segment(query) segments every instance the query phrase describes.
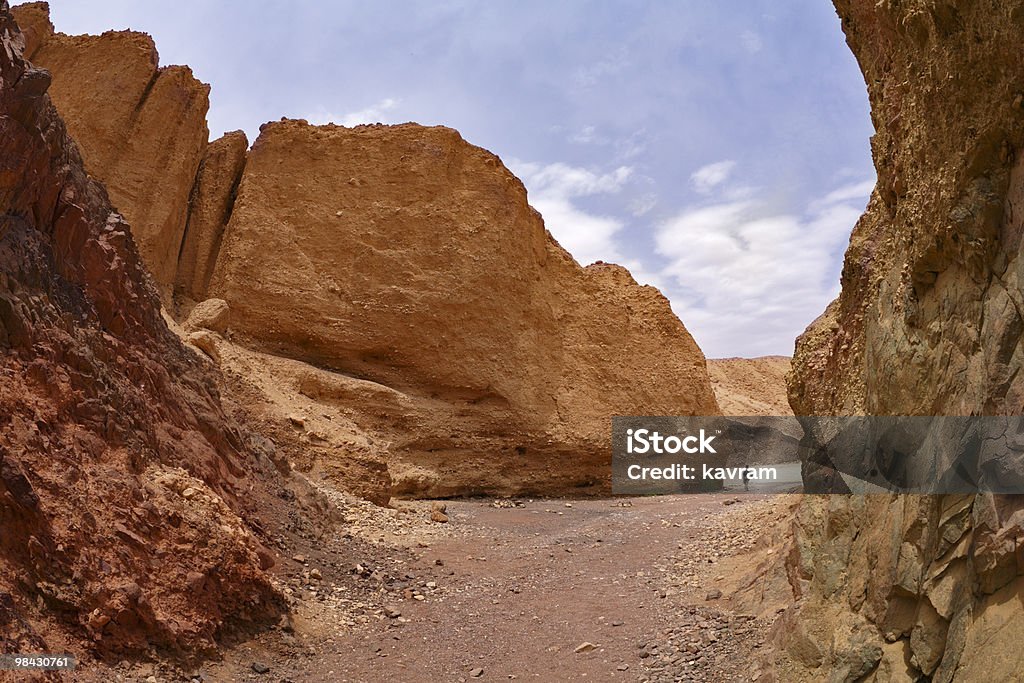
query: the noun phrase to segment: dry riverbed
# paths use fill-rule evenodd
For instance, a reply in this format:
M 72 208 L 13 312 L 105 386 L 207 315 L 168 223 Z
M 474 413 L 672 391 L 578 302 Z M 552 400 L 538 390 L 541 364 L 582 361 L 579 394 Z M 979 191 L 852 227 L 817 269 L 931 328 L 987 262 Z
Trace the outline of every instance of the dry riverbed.
M 294 618 L 225 651 L 223 661 L 191 671 L 132 669 L 125 680 L 176 678 L 180 680 L 284 682 L 467 681 L 769 681 L 769 630 L 776 615 L 768 600 L 752 606 L 735 591 L 751 589 L 744 573 L 775 550 L 759 546 L 758 539 L 787 516 L 792 499 L 786 496 L 716 494 L 625 499 L 398 502 L 392 511 L 338 497 L 335 501 L 346 517 L 345 536 L 325 540 L 316 552 L 291 558 L 280 579 L 293 602 Z

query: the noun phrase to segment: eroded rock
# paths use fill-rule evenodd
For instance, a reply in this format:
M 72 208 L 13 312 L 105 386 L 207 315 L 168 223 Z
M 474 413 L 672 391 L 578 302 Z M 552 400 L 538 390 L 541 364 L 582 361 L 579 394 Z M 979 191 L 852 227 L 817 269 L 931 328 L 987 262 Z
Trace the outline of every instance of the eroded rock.
M 798 415 L 962 415 L 1019 413 L 1024 395 L 1022 324 L 1024 165 L 1016 151 L 1024 145 L 1024 117 L 1018 105 L 1024 59 L 1013 43 L 1024 27 L 1024 5 L 1020 2 L 875 2 L 868 0 L 835 1 L 848 42 L 864 73 L 876 131 L 871 147 L 879 180 L 866 211 L 855 228 L 845 257 L 841 294 L 798 340 L 789 387 L 790 402 Z M 875 675 L 881 681 L 882 667 L 901 678 L 929 675 L 931 681 L 1012 679 L 1019 673 L 1018 657 L 986 628 L 997 621 L 999 634 L 1024 634 L 1017 622 L 1003 618 L 988 594 L 1019 592 L 1024 566 L 1015 548 L 1021 535 L 1021 500 L 1011 497 L 831 496 L 827 508 L 810 497 L 805 505 L 817 508 L 815 523 L 800 527 L 801 564 L 810 571 L 805 593 L 807 604 L 843 609 L 806 609 L 803 614 L 824 624 L 856 615 L 876 625 L 889 641 Z
M 524 187 L 492 154 L 468 144 L 452 129 L 411 125 L 348 128 L 283 121 L 265 125 L 248 156 L 208 295 L 224 299 L 232 307 L 236 338 L 255 348 L 330 369 L 339 375 L 368 380 L 403 394 L 405 407 L 386 416 L 357 404 L 354 419 L 370 431 L 382 430 L 392 443 L 387 456 L 397 494 L 439 497 L 476 492 L 504 494 L 605 488 L 608 480 L 607 419 L 614 414 L 718 414 L 702 354 L 658 290 L 637 285 L 622 267 L 598 263 L 582 269 L 545 231 L 541 218 L 528 204 Z
M 19 11 L 34 22 L 29 36 L 20 35 L 5 1 L 0 1 L 0 324 L 0 587 L 0 640 L 8 652 L 74 651 L 119 656 L 153 651 L 190 657 L 210 649 L 231 625 L 274 619 L 284 604 L 260 565 L 261 542 L 242 517 L 267 498 L 268 476 L 247 441 L 247 433 L 225 415 L 217 389 L 204 365 L 180 343 L 161 318 L 159 299 L 123 217 L 114 211 L 103 186 L 87 175 L 82 159 L 45 91 L 50 78 L 21 59 L 25 42 L 48 61 L 64 37 L 47 37 L 39 5 Z M 107 38 L 95 40 L 72 68 L 124 98 L 139 74 L 151 73 L 151 54 L 141 38 Z M 189 576 L 216 574 L 197 598 L 189 588 Z M 111 125 L 132 126 L 113 101 L 109 110 Z M 68 78 L 56 78 L 52 90 L 71 103 Z M 108 42 L 125 51 L 110 74 Z M 189 500 L 180 494 L 188 489 L 198 492 Z
M 86 169 L 106 186 L 113 204 L 129 223 L 138 248 L 162 292 L 168 295 L 174 282 L 179 250 L 185 229 L 190 195 L 209 137 L 206 121 L 209 87 L 195 79 L 187 66 L 160 67 L 157 50 L 150 35 L 129 31 L 110 31 L 98 36 L 71 36 L 54 32 L 45 3 L 31 3 L 14 8 L 15 18 L 30 27 L 28 35 L 32 62 L 54 74 L 50 95 L 81 151 Z

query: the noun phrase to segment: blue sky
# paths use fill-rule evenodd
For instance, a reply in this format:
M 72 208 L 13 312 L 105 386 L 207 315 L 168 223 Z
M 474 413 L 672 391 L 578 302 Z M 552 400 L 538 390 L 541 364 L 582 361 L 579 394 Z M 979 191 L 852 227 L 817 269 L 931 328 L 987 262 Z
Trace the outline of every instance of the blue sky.
M 627 264 L 639 281 L 659 286 L 709 357 L 792 353 L 794 339 L 837 293 L 841 259 L 851 228 L 864 207 L 874 179 L 868 142 L 871 131 L 865 87 L 827 0 L 613 2 L 541 1 L 324 2 L 201 1 L 49 0 L 57 29 L 67 33 L 94 33 L 127 27 L 154 35 L 164 64 L 188 63 L 200 79 L 211 84 L 210 134 L 242 128 L 254 139 L 261 123 L 285 116 L 352 125 L 363 122 L 443 124 L 457 128 L 467 140 L 497 153 L 521 177 L 555 237 L 583 264 L 599 259 Z

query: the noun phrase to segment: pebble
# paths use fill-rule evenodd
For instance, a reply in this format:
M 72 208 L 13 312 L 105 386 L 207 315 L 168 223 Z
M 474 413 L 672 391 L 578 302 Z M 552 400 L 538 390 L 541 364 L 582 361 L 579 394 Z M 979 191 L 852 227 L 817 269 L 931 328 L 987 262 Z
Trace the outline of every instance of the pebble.
M 596 645 L 588 641 L 584 641 L 575 648 L 574 651 L 576 653 L 582 653 L 591 651 L 595 649 Z
M 483 676 L 484 672 L 484 668 L 475 668 L 470 671 L 469 675 L 474 678 L 479 678 Z
M 251 668 L 255 673 L 260 674 L 266 674 L 270 672 L 270 667 L 263 663 L 258 661 L 252 663 Z

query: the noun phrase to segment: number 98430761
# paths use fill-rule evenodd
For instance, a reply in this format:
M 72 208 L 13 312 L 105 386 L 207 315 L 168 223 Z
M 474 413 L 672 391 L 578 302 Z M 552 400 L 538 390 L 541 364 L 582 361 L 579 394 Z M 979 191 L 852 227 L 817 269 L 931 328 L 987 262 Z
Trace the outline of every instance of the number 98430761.
M 66 670 L 75 668 L 76 662 L 74 656 L 63 654 L 0 654 L 0 670 L 32 670 L 43 671 Z

